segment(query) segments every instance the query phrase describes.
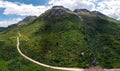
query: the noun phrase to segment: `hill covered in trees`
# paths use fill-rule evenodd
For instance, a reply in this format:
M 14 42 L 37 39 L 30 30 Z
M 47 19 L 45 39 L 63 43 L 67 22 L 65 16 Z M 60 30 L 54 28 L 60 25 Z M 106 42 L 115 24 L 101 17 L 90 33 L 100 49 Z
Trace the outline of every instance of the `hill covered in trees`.
M 77 9 L 73 12 L 68 9 L 61 6 L 56 6 L 51 9 L 47 10 L 47 11 L 37 18 L 31 23 L 25 26 L 20 26 L 21 40 L 21 49 L 23 52 L 24 53 L 34 59 L 43 63 L 44 63 L 55 66 L 75 67 L 84 68 L 94 66 L 100 66 L 106 68 L 116 68 L 120 67 L 120 56 L 119 52 L 120 48 L 120 36 L 119 38 L 120 32 L 120 24 L 118 21 L 106 16 L 103 14 L 97 11 L 92 11 L 92 12 L 85 9 Z
M 20 56 L 17 51 L 16 46 L 16 35 L 17 37 L 19 32 L 21 34 L 20 41 L 20 48 L 24 54 L 40 62 L 51 65 L 56 66 L 68 67 L 72 67 L 85 68 L 93 66 L 100 66 L 104 68 L 119 68 L 120 66 L 120 24 L 118 21 L 106 16 L 103 14 L 97 11 L 92 11 L 92 12 L 85 9 L 77 9 L 73 11 L 70 10 L 61 6 L 54 6 L 54 7 L 48 10 L 44 13 L 42 14 L 38 17 L 31 17 L 31 16 L 24 19 L 23 21 L 19 22 L 19 24 L 11 26 L 0 31 L 0 45 L 1 43 L 0 52 L 0 59 L 1 57 L 0 64 L 0 69 L 3 71 L 15 71 L 19 70 L 28 71 L 32 69 L 35 71 L 39 70 L 44 71 L 45 71 L 49 70 L 42 67 L 38 67 L 37 65 L 33 64 L 32 64 Z M 53 71 L 55 70 L 50 70 Z

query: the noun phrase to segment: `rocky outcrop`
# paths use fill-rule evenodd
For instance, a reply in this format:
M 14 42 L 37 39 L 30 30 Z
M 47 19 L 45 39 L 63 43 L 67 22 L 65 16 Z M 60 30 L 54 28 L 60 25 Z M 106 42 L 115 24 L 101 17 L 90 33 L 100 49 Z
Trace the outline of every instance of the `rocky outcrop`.
M 22 21 L 18 22 L 19 25 L 24 24 L 29 21 L 33 20 L 37 18 L 37 16 L 29 16 L 25 17 Z
M 56 9 L 56 8 L 60 9 L 64 9 L 64 7 L 62 6 L 53 6 L 52 9 Z
M 62 6 L 53 6 L 52 9 L 62 9 L 67 11 L 71 11 L 69 9 Z
M 91 13 L 97 16 L 105 16 L 105 15 L 97 11 L 92 11 Z
M 105 16 L 105 15 L 97 11 L 90 11 L 86 9 L 76 9 L 73 11 L 69 10 L 69 9 L 62 6 L 53 6 L 52 8 L 48 10 L 43 14 L 40 16 L 43 16 L 47 14 L 47 15 L 50 19 L 50 17 L 55 17 L 64 15 L 68 13 L 74 13 L 72 14 L 77 13 L 84 13 L 91 14 L 97 16 Z
M 28 20 L 37 18 L 37 16 L 28 16 L 22 20 L 23 22 L 28 21 Z
M 89 10 L 85 9 L 75 9 L 74 11 L 75 13 L 84 12 L 91 12 Z
M 68 12 L 69 11 L 70 11 L 69 9 L 65 8 L 62 6 L 53 6 L 52 9 L 47 10 L 44 14 L 40 15 L 42 16 L 47 15 L 49 17 L 47 18 L 60 16 L 67 14 Z M 72 12 L 73 11 L 71 11 L 71 12 Z
M 60 16 L 67 14 L 66 10 L 60 9 L 56 10 L 55 8 L 53 11 L 52 9 L 49 13 L 49 17 L 53 17 Z

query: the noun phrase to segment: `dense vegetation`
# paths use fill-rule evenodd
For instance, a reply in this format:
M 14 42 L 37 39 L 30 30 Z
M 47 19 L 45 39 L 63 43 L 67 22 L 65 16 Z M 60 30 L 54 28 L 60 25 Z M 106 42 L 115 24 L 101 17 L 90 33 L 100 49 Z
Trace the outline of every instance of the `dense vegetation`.
M 112 21 L 111 18 L 107 17 L 102 16 L 104 17 L 97 16 L 97 17 L 93 15 L 89 16 L 84 14 L 81 14 L 81 15 L 84 20 L 86 28 L 86 42 L 89 44 L 87 44 L 92 51 L 95 56 L 94 56 L 99 65 L 106 68 L 118 68 L 120 67 L 119 63 L 120 65 L 120 56 L 119 52 L 120 48 L 120 37 L 119 39 L 120 31 L 120 25 L 116 20 L 116 23 L 113 19 Z
M 51 9 L 47 11 L 43 14 L 37 18 L 33 17 L 33 18 L 29 20 L 29 17 L 22 22 L 21 21 L 19 25 L 14 25 L 4 29 L 5 30 L 1 30 L 0 35 L 0 46 L 1 44 L 0 51 L 0 71 L 57 71 L 51 69 L 38 66 L 26 60 L 18 54 L 16 47 L 16 35 L 17 37 L 19 32 L 21 34 L 20 41 L 20 49 L 21 49 L 23 53 L 37 61 L 47 64 L 55 66 L 69 67 L 73 67 L 84 68 L 94 66 L 100 66 L 104 68 L 119 68 L 120 66 L 120 23 L 117 21 L 104 15 L 100 14 L 96 12 L 90 13 L 89 11 L 87 12 L 74 13 L 69 10 L 64 8 L 60 9 L 56 8 L 58 9 Z
M 120 48 L 120 41 L 119 39 L 120 31 L 119 27 L 120 29 L 119 23 L 115 20 L 108 17 L 104 15 L 99 15 L 92 13 L 85 12 L 79 13 L 77 15 L 74 13 L 72 13 L 63 9 L 52 9 L 47 11 L 31 23 L 25 26 L 26 27 L 22 26 L 21 27 L 20 31 L 22 35 L 21 38 L 21 50 L 27 55 L 34 59 L 43 63 L 44 63 L 55 66 L 75 67 L 82 67 L 84 68 L 94 66 L 100 66 L 106 68 L 119 68 L 120 66 L 120 56 L 119 52 Z
M 17 50 L 16 45 L 17 41 L 16 43 L 16 38 L 18 34 L 17 35 L 18 29 L 17 25 L 11 25 L 13 26 L 9 26 L 7 29 L 6 27 L 4 31 L 3 29 L 0 33 L 0 71 L 57 71 L 52 69 L 51 69 L 39 66 L 27 60 L 20 55 Z M 56 70 L 58 71 L 60 70 Z

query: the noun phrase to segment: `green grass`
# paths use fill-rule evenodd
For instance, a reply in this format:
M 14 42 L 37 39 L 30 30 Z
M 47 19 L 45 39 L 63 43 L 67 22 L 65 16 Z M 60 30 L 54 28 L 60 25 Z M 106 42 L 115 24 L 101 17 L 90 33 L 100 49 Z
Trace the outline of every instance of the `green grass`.
M 86 13 L 79 13 L 79 14 L 83 19 L 83 21 L 79 21 L 81 20 L 75 14 L 69 13 L 65 13 L 64 15 L 58 16 L 51 15 L 51 11 L 49 14 L 49 12 L 45 14 L 45 15 L 38 18 L 33 22 L 24 28 L 24 25 L 23 28 L 22 27 L 21 32 L 23 35 L 21 39 L 21 43 L 24 45 L 21 45 L 21 50 L 27 55 L 34 59 L 43 63 L 44 63 L 55 66 L 75 67 L 82 68 L 90 67 L 94 64 L 105 68 L 119 68 L 120 66 L 119 67 L 120 60 L 119 62 L 120 57 L 119 50 L 120 47 L 119 38 L 120 33 L 118 23 L 114 20 L 115 21 L 111 21 L 110 18 L 105 17 L 101 17 Z M 91 63 L 95 60 L 93 59 L 97 59 L 95 63 Z M 86 55 L 82 56 L 81 57 L 81 53 L 83 53 Z M 25 36 L 28 38 L 22 39 Z M 28 32 L 29 33 L 24 33 L 24 32 Z M 54 13 L 54 10 L 50 10 L 53 11 Z M 36 24 L 36 28 L 35 26 Z
M 0 71 L 59 71 L 61 70 L 56 70 L 48 68 L 43 67 L 35 64 L 27 60 L 20 55 L 17 50 L 16 46 L 17 42 L 16 38 L 18 35 L 17 30 L 18 32 L 18 28 L 17 26 L 13 26 L 8 28 L 7 29 L 0 32 Z
M 52 69 L 42 67 L 32 63 L 26 60 L 19 55 L 16 48 L 16 38 L 18 30 L 20 32 L 22 36 L 20 38 L 20 49 L 21 49 L 23 53 L 37 61 L 47 64 L 55 66 L 70 67 L 86 68 L 94 65 L 96 66 L 100 66 L 104 68 L 120 68 L 120 36 L 119 38 L 120 32 L 120 23 L 117 21 L 108 17 L 102 16 L 96 16 L 92 14 L 84 13 L 79 13 L 83 20 L 82 22 L 79 17 L 76 15 L 72 13 L 66 12 L 58 16 L 56 16 L 58 12 L 56 11 L 58 10 L 49 10 L 49 11 L 36 19 L 32 21 L 29 21 L 24 24 L 17 26 L 12 26 L 1 32 L 0 33 L 0 42 L 1 46 L 0 55 L 0 69 L 11 71 L 27 71 L 31 70 L 36 71 L 57 71 Z M 54 12 L 56 14 L 51 14 Z M 84 55 L 81 54 L 84 53 Z
M 73 14 L 67 14 L 65 15 L 60 17 L 54 18 L 54 17 L 49 19 L 47 16 L 43 17 L 40 17 L 40 21 L 39 19 L 32 24 L 28 25 L 32 27 L 27 27 L 23 29 L 23 30 L 27 28 L 34 28 L 33 25 L 38 25 L 35 33 L 32 29 L 31 31 L 29 30 L 25 32 L 33 32 L 33 33 L 29 38 L 27 41 L 21 39 L 21 44 L 24 44 L 20 46 L 22 47 L 21 48 L 25 54 L 38 61 L 55 66 L 59 66 L 74 67 L 80 67 L 79 64 L 80 63 L 78 58 L 80 58 L 80 53 L 85 50 L 83 47 L 87 49 L 86 44 L 84 40 L 84 34 L 80 31 L 83 29 L 83 25 L 77 16 Z M 40 22 L 41 20 L 42 18 L 42 22 Z M 22 34 L 22 29 L 21 32 Z M 39 24 L 38 22 L 39 20 Z M 37 28 L 39 28 L 38 30 Z M 30 34 L 32 33 L 28 33 Z M 85 66 L 84 64 L 83 66 Z

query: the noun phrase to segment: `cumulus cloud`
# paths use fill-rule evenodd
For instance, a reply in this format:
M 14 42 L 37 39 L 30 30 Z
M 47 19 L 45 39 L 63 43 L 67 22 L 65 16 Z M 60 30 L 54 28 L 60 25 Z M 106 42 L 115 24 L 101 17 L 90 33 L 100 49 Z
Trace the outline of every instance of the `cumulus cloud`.
M 23 20 L 20 18 L 16 18 L 14 19 L 7 20 L 3 21 L 0 21 L 0 27 L 7 27 L 12 24 L 16 24 L 17 22 Z
M 25 4 L 17 2 L 11 2 L 3 0 L 0 0 L 0 8 L 4 8 L 4 10 L 3 14 L 6 15 L 13 14 L 23 16 L 27 16 L 32 15 L 30 16 L 34 15 L 38 16 L 45 11 L 55 5 L 61 5 L 72 10 L 76 9 L 77 8 L 82 9 L 84 8 L 90 10 L 90 11 L 95 10 L 99 11 L 106 15 L 116 19 L 120 19 L 120 0 L 48 0 L 48 4 L 47 2 L 46 5 L 41 5 L 35 6 L 31 4 Z M 18 20 L 14 20 L 6 22 L 4 21 L 1 21 L 0 24 L 1 26 L 1 22 L 5 24 L 6 23 L 8 24 L 8 22 L 15 23 L 12 21 L 15 21 L 15 22 Z
M 38 16 L 42 13 L 49 8 L 49 7 L 42 5 L 44 6 L 39 5 L 41 6 L 34 6 L 31 4 L 25 4 L 17 2 L 12 2 L 1 0 L 0 1 L 0 8 L 4 8 L 4 10 L 3 14 L 6 15 L 10 15 L 11 14 L 21 16 Z M 22 19 L 21 18 L 17 18 L 17 19 L 8 20 L 2 21 L 0 21 L 0 26 L 4 27 L 8 27 L 7 26 L 18 22 Z
M 10 14 L 14 14 L 18 15 L 23 16 L 35 15 L 38 16 L 46 10 L 50 8 L 51 8 L 51 6 L 57 5 L 61 5 L 72 10 L 76 9 L 77 8 L 83 9 L 84 8 L 90 10 L 96 10 L 101 12 L 105 14 L 106 15 L 107 15 L 116 19 L 120 19 L 120 0 L 49 0 L 47 4 L 45 5 L 34 6 L 31 4 L 25 4 L 16 2 L 12 2 L 1 0 L 0 1 L 0 8 L 5 8 L 4 13 L 6 15 Z
M 14 2 L 15 3 L 6 1 L 0 1 L 0 8 L 5 8 L 4 13 L 6 15 L 10 14 L 14 14 L 18 15 L 23 16 L 35 15 L 38 16 L 46 10 L 49 8 L 46 6 L 34 6 L 31 4 L 28 5 L 26 4 Z
M 98 7 L 96 7 L 96 11 L 97 10 L 107 15 L 116 19 L 120 19 L 120 0 L 103 0 L 103 1 L 98 3 Z
M 85 0 L 51 0 L 47 3 L 54 6 L 55 5 L 61 5 L 70 9 L 73 10 L 77 8 L 85 8 L 89 10 L 93 10 L 95 8 L 95 4 L 93 2 Z
M 71 9 L 72 10 L 77 9 L 75 8 L 80 8 L 80 9 L 84 8 L 90 10 L 96 10 L 101 12 L 106 15 L 116 19 L 120 19 L 120 0 L 51 0 L 47 3 L 54 6 L 55 5 L 62 5 L 66 7 Z

